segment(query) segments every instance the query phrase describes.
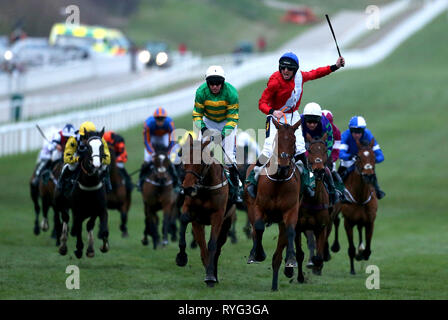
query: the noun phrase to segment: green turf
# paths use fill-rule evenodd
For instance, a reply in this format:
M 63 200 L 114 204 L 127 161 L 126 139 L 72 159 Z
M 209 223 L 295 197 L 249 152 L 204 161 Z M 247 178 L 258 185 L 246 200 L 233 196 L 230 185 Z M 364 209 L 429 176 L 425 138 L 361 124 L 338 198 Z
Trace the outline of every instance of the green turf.
M 345 232 L 340 228 L 341 249 L 324 267 L 322 276 L 318 277 L 306 272 L 307 284 L 290 283 L 281 273 L 279 280 L 279 292 L 270 292 L 272 272 L 271 259 L 276 241 L 277 229 L 275 225 L 267 228 L 264 239 L 267 261 L 257 265 L 247 265 L 246 261 L 251 245 L 241 231 L 246 218 L 239 212 L 237 229 L 239 240 L 237 244 L 225 243 L 219 267 L 220 284 L 213 289 L 207 288 L 203 282 L 204 272 L 197 250 L 188 249 L 190 263 L 184 268 L 177 267 L 174 262 L 177 246 L 171 242 L 167 248 L 155 251 L 150 247 L 143 247 L 140 241 L 144 227 L 141 195 L 135 191 L 129 219 L 130 239 L 121 239 L 118 229 L 119 221 L 118 212 L 110 211 L 110 252 L 101 255 L 96 241 L 96 256 L 92 259 L 83 258 L 77 261 L 73 254 L 75 239 L 69 238 L 69 254 L 64 257 L 60 256 L 48 233 L 34 236 L 32 232 L 34 216 L 27 186 L 28 178 L 33 169 L 36 153 L 0 158 L 1 221 L 0 226 L 0 299 L 286 299 L 448 299 L 448 226 L 446 188 L 448 174 L 445 167 L 448 154 L 444 121 L 447 115 L 448 93 L 445 89 L 448 49 L 443 40 L 446 15 L 441 16 L 405 43 L 390 57 L 376 66 L 360 70 L 341 71 L 322 79 L 305 84 L 302 106 L 313 100 L 333 111 L 337 125 L 344 131 L 351 115 L 363 114 L 383 150 L 386 160 L 377 167 L 380 184 L 387 193 L 386 198 L 380 201 L 373 239 L 372 254 L 368 262 L 356 263 L 356 276 L 350 275 Z M 255 106 L 265 85 L 265 80 L 241 89 L 241 127 L 264 126 L 264 118 Z M 128 170 L 132 171 L 140 166 L 143 156 L 141 126 L 124 132 L 129 154 Z M 66 267 L 72 264 L 79 266 L 81 274 L 81 290 L 66 290 Z M 378 265 L 381 273 L 380 290 L 367 290 L 365 269 L 368 264 Z M 176 126 L 187 128 L 192 124 L 188 115 L 176 120 Z M 187 242 L 192 238 L 188 232 Z

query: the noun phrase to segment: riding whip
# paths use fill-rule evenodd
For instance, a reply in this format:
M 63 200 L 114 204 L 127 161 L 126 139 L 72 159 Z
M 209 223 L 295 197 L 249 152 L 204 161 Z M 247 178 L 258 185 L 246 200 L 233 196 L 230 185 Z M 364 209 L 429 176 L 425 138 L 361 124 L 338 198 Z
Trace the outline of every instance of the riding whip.
M 49 143 L 51 143 L 47 138 L 42 130 L 38 124 L 36 124 L 36 127 L 44 139 Z
M 332 27 L 332 25 L 329 18 L 328 14 L 325 15 L 331 31 L 337 48 L 338 54 L 339 52 L 339 57 L 341 57 L 341 55 L 337 42 L 334 31 Z

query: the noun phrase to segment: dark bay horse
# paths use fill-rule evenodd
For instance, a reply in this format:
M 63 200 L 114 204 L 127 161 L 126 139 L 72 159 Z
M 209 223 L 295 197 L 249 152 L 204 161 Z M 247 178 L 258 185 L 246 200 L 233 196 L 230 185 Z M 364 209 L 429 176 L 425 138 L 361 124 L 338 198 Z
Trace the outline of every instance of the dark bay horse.
M 40 232 L 40 229 L 45 232 L 49 229 L 48 214 L 49 209 L 52 208 L 54 213 L 54 224 L 52 233 L 52 237 L 56 237 L 56 245 L 59 245 L 59 240 L 61 229 L 60 214 L 55 202 L 55 190 L 58 178 L 60 174 L 62 166 L 62 161 L 56 161 L 55 163 L 51 162 L 40 174 L 39 181 L 37 186 L 30 183 L 31 195 L 34 204 L 36 217 L 34 227 L 34 232 L 37 236 Z M 40 225 L 39 224 L 38 218 L 40 210 L 39 201 L 41 198 L 43 219 Z M 35 175 L 31 179 L 32 181 Z
M 273 154 L 271 158 L 264 169 L 266 175 L 260 174 L 258 182 L 258 189 L 256 199 L 251 198 L 245 188 L 245 198 L 247 203 L 249 216 L 252 224 L 253 234 L 253 246 L 247 263 L 262 262 L 266 256 L 262 244 L 262 240 L 265 224 L 278 223 L 279 233 L 276 251 L 273 256 L 272 263 L 273 272 L 272 289 L 274 291 L 278 290 L 278 273 L 282 260 L 282 254 L 285 247 L 287 248 L 285 261 L 286 269 L 291 270 L 298 265 L 294 248 L 294 240 L 296 236 L 295 228 L 297 223 L 300 200 L 300 189 L 301 185 L 300 174 L 297 167 L 294 162 L 295 148 L 295 142 L 296 138 L 294 133 L 301 124 L 300 119 L 295 125 L 281 124 L 274 119 L 272 121 L 277 129 L 277 138 Z M 253 166 L 250 166 L 247 173 L 249 173 Z
M 228 201 L 229 193 L 229 186 L 224 171 L 224 166 L 206 152 L 210 149 L 203 150 L 210 144 L 210 139 L 204 143 L 200 141 L 194 141 L 190 135 L 184 147 L 183 155 L 185 172 L 185 176 L 182 187 L 184 191 L 185 197 L 180 218 L 181 222 L 179 244 L 179 252 L 176 257 L 176 264 L 179 266 L 185 266 L 188 261 L 185 236 L 187 225 L 191 221 L 194 237 L 200 247 L 201 253 L 201 258 L 206 272 L 205 281 L 209 287 L 213 287 L 218 281 L 218 261 L 221 253 L 221 249 L 227 239 L 228 233 L 232 223 L 232 217 L 235 213 L 235 205 L 230 205 Z M 207 245 L 205 238 L 205 225 L 211 225 L 210 239 Z
M 112 187 L 112 191 L 107 194 L 107 209 L 114 209 L 119 211 L 121 220 L 120 229 L 122 233 L 122 237 L 128 237 L 127 223 L 128 217 L 128 213 L 130 208 L 131 202 L 131 195 L 132 189 L 126 186 L 125 178 L 118 167 L 116 161 L 116 156 L 113 147 L 109 144 L 109 150 L 111 157 L 111 162 L 109 167 L 110 179 Z
M 102 160 L 104 157 L 104 147 L 102 141 L 104 129 L 100 132 L 90 132 L 86 134 L 87 142 L 87 150 L 81 154 L 78 162 L 79 168 L 79 176 L 69 200 L 73 215 L 73 231 L 77 238 L 75 254 L 79 260 L 82 256 L 84 245 L 82 239 L 82 224 L 85 219 L 89 219 L 86 226 L 88 234 L 88 247 L 86 253 L 87 257 L 94 257 L 94 239 L 93 230 L 97 216 L 100 220 L 100 228 L 99 235 L 103 242 L 100 251 L 104 253 L 109 250 L 108 235 L 108 218 L 106 192 L 102 177 Z M 65 255 L 67 251 L 68 210 L 63 210 L 62 215 L 63 225 L 62 229 L 61 242 L 59 249 L 60 255 Z
M 328 229 L 331 225 L 330 206 L 329 194 L 324 182 L 326 170 L 330 170 L 326 166 L 328 159 L 326 142 L 327 133 L 320 139 L 313 139 L 308 133 L 305 138 L 308 143 L 307 152 L 308 150 L 308 164 L 315 177 L 315 194 L 313 198 L 305 196 L 302 200 L 300 207 L 298 221 L 296 228 L 296 238 L 297 258 L 299 266 L 298 273 L 298 281 L 303 283 L 304 279 L 302 265 L 304 254 L 301 248 L 301 234 L 308 230 L 312 230 L 312 235 L 307 235 L 309 242 L 316 240 L 316 244 L 317 254 L 312 256 L 311 260 L 313 264 L 313 273 L 320 275 L 323 267 L 324 253 L 327 242 Z M 289 270 L 287 275 L 291 275 Z M 310 236 L 314 238 L 309 239 Z
M 341 210 L 344 217 L 344 224 L 349 244 L 348 253 L 350 261 L 350 273 L 355 275 L 354 263 L 354 259 L 361 260 L 368 260 L 371 253 L 371 244 L 378 205 L 377 199 L 373 184 L 375 169 L 375 157 L 373 149 L 374 139 L 369 142 L 367 141 L 360 142 L 356 141 L 358 148 L 357 159 L 355 163 L 355 168 L 348 176 L 345 182 L 347 192 L 346 196 L 351 202 L 342 204 Z M 358 255 L 353 240 L 353 229 L 354 226 L 358 227 L 359 237 Z M 335 240 L 331 249 L 339 249 L 339 244 L 336 232 Z M 365 236 L 366 242 L 365 247 L 362 241 L 362 230 L 365 229 Z M 339 224 L 335 224 L 336 231 Z
M 177 196 L 173 187 L 173 178 L 169 173 L 169 168 L 171 164 L 166 148 L 158 147 L 153 156 L 153 160 L 150 165 L 151 167 L 149 176 L 144 181 L 142 189 L 142 195 L 144 204 L 145 216 L 145 223 L 144 236 L 142 240 L 142 245 L 148 245 L 148 235 L 152 237 L 153 241 L 153 248 L 156 249 L 160 241 L 160 237 L 158 229 L 159 221 L 157 213 L 159 210 L 163 210 L 162 241 L 162 245 L 165 246 L 168 244 L 168 237 L 169 231 L 176 232 L 175 224 L 177 216 L 176 205 Z

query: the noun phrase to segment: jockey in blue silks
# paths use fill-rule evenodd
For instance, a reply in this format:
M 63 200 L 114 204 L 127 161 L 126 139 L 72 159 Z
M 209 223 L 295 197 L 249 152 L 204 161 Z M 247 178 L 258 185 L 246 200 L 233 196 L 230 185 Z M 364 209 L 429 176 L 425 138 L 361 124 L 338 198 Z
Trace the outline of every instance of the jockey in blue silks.
M 366 140 L 370 142 L 374 138 L 374 144 L 373 149 L 375 156 L 375 162 L 380 163 L 384 161 L 384 155 L 379 145 L 370 130 L 366 128 L 366 122 L 364 118 L 360 116 L 353 116 L 349 122 L 349 129 L 348 129 L 342 133 L 340 151 L 340 165 L 338 172 L 344 181 L 349 173 L 354 170 L 356 158 L 358 151 L 358 149 L 355 138 L 360 141 Z M 382 199 L 386 194 L 380 189 L 375 173 L 374 178 L 374 186 L 376 193 L 378 199 Z

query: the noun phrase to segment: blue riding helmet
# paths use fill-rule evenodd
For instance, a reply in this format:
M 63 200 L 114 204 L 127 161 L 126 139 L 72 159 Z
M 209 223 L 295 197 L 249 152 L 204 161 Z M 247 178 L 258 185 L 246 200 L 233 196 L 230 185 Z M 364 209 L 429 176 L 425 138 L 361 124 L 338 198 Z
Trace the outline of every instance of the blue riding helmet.
M 299 68 L 299 61 L 297 56 L 292 52 L 286 52 L 288 53 L 283 54 L 279 60 L 279 65 L 282 67 L 289 67 L 297 69 Z
M 62 135 L 66 137 L 72 136 L 74 135 L 76 130 L 72 124 L 66 124 L 62 130 Z
M 366 123 L 365 119 L 361 116 L 355 116 L 351 118 L 349 122 L 349 128 L 360 128 L 365 129 L 366 127 Z

